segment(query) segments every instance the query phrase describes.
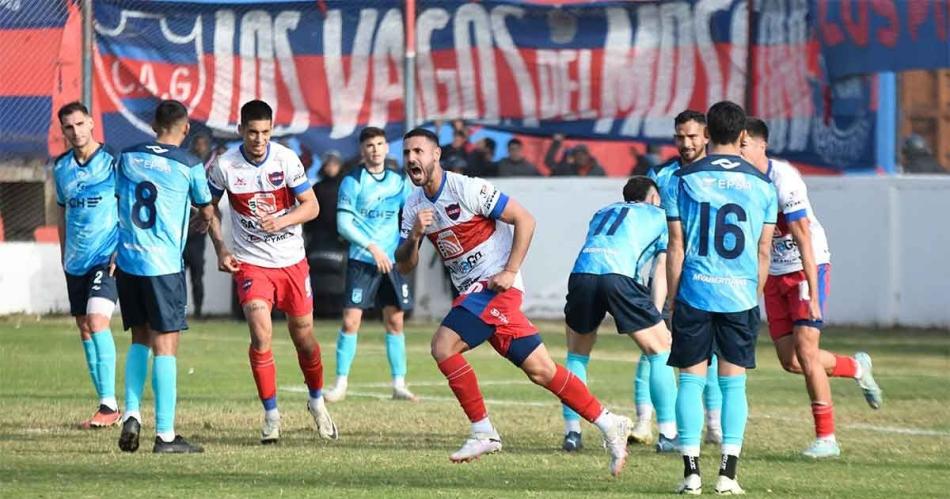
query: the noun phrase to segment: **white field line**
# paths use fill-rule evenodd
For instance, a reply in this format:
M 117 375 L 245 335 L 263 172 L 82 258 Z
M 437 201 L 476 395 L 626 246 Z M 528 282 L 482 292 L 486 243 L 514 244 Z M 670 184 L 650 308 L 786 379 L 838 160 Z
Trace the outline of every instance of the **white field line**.
M 914 436 L 945 437 L 950 437 L 950 431 L 932 430 L 903 427 L 874 425 L 863 423 L 837 423 L 837 426 L 846 429 L 858 430 Z M 548 402 L 498 399 L 485 399 L 485 404 L 503 406 L 542 407 L 556 409 L 560 404 L 553 401 Z M 766 414 L 758 415 L 752 414 L 749 418 L 806 424 L 807 420 L 800 418 Z M 369 398 L 384 400 L 391 399 L 391 393 L 347 390 L 347 396 Z M 435 396 L 419 396 L 422 402 L 458 403 L 455 397 Z M 484 381 L 480 385 L 507 385 L 532 384 L 526 381 Z M 298 393 L 308 393 L 306 386 L 280 387 L 282 391 Z M 437 384 L 433 382 L 413 383 L 412 386 L 443 386 L 444 382 Z M 617 408 L 630 410 L 634 408 L 621 406 Z M 383 387 L 391 386 L 384 383 Z M 370 384 L 357 385 L 366 386 Z

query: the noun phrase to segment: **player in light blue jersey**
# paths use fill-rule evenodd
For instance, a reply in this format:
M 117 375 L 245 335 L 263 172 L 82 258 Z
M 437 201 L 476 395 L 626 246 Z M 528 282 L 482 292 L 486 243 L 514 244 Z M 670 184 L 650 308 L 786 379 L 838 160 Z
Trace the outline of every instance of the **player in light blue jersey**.
M 670 349 L 670 335 L 661 314 L 666 297 L 666 269 L 667 225 L 655 182 L 643 175 L 629 179 L 623 190 L 624 202 L 613 203 L 599 210 L 591 219 L 585 242 L 576 260 L 569 279 L 567 301 L 565 308 L 567 344 L 567 368 L 583 381 L 587 380 L 587 367 L 598 329 L 608 311 L 614 319 L 618 333 L 627 335 L 637 343 L 650 365 L 651 374 L 648 388 L 656 409 L 661 436 L 673 443 L 676 437 L 675 405 L 676 391 L 673 369 L 667 365 Z M 569 453 L 582 448 L 580 416 L 564 405 L 565 432 L 562 448 Z M 652 290 L 646 286 L 653 278 Z
M 361 131 L 360 142 L 363 163 L 344 177 L 340 185 L 336 217 L 339 234 L 349 242 L 349 253 L 342 327 L 338 334 L 336 350 L 336 383 L 324 396 L 328 401 L 335 402 L 345 398 L 349 372 L 356 354 L 358 337 L 363 311 L 377 306 L 381 306 L 386 330 L 386 349 L 392 377 L 393 399 L 416 401 L 416 397 L 406 387 L 405 379 L 407 371 L 405 340 L 403 333 L 404 312 L 412 308 L 412 299 L 407 281 L 393 266 L 394 254 L 399 242 L 400 212 L 411 190 L 411 185 L 402 174 L 385 168 L 388 146 L 384 130 L 368 126 Z
M 110 322 L 117 298 L 113 259 L 118 239 L 118 226 L 115 196 L 115 154 L 94 139 L 92 133 L 94 123 L 86 107 L 77 101 L 59 108 L 58 116 L 64 136 L 70 144 L 70 149 L 55 160 L 53 170 L 57 202 L 60 207 L 58 222 L 62 262 L 65 274 L 71 313 L 79 329 L 88 369 L 99 399 L 99 407 L 94 415 L 80 424 L 81 428 L 99 428 L 118 424 L 120 415 L 115 395 L 115 344 L 110 328 Z
M 187 328 L 185 317 L 187 298 L 182 255 L 187 238 L 191 206 L 198 207 L 202 223 L 206 228 L 212 217 L 211 196 L 202 162 L 179 147 L 189 132 L 187 109 L 178 101 L 164 100 L 156 108 L 153 128 L 157 135 L 156 141 L 128 148 L 120 156 L 117 169 L 116 193 L 119 209 L 118 285 L 124 329 L 132 329 L 132 342 L 126 360 L 125 382 L 126 412 L 118 445 L 122 451 L 133 452 L 138 449 L 141 426 L 140 401 L 146 378 L 150 349 L 154 356 L 152 367 L 152 384 L 155 400 L 156 437 L 153 451 L 157 453 L 182 453 L 203 452 L 201 447 L 190 443 L 175 433 L 174 425 L 177 396 L 177 350 L 180 331 Z
M 674 118 L 674 140 L 678 153 L 678 157 L 648 170 L 647 175 L 657 182 L 662 198 L 675 195 L 666 191 L 674 174 L 681 168 L 705 157 L 709 140 L 706 131 L 706 119 L 703 113 L 693 110 L 684 110 Z M 638 420 L 631 434 L 631 440 L 641 443 L 649 443 L 652 439 L 651 417 L 652 407 L 649 392 L 650 363 L 642 355 L 637 366 L 635 381 L 635 398 Z M 722 440 L 721 421 L 722 394 L 718 384 L 718 363 L 714 354 L 707 373 L 707 382 L 703 392 L 704 406 L 706 417 L 706 442 L 720 444 Z M 660 437 L 656 445 L 658 452 L 676 452 L 675 442 Z M 668 310 L 663 314 L 668 318 Z
M 706 380 L 707 365 L 714 351 L 718 354 L 719 383 L 723 396 L 722 419 L 723 440 L 721 464 L 716 489 L 717 493 L 742 493 L 735 476 L 748 414 L 745 369 L 755 367 L 755 345 L 760 317 L 757 303 L 768 271 L 771 240 L 777 213 L 777 195 L 770 179 L 740 157 L 740 144 L 745 135 L 746 116 L 742 107 L 724 100 L 712 106 L 707 114 L 707 129 L 711 144 L 710 155 L 681 169 L 672 176 L 668 190 L 673 194 L 663 200 L 669 223 L 669 294 L 674 297 L 672 318 L 673 340 L 669 364 L 681 369 L 676 409 L 680 451 L 684 459 L 684 479 L 678 490 L 682 493 L 700 493 L 699 451 L 702 426 L 702 393 Z

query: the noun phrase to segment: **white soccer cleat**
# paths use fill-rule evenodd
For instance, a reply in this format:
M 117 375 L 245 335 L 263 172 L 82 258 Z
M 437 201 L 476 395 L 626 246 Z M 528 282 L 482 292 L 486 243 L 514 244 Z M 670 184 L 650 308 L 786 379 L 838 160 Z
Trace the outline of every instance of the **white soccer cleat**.
M 402 387 L 393 387 L 392 398 L 394 400 L 402 400 L 407 401 L 418 402 L 419 398 L 408 389 L 408 388 L 404 386 Z
M 745 491 L 738 484 L 737 480 L 729 478 L 723 475 L 719 475 L 714 492 L 718 495 L 744 495 Z
M 879 409 L 883 403 L 883 395 L 881 389 L 874 379 L 872 372 L 872 362 L 870 356 L 865 352 L 859 352 L 854 355 L 854 358 L 861 367 L 861 376 L 856 379 L 857 383 L 862 390 L 867 402 L 872 409 Z
M 687 495 L 701 495 L 702 491 L 701 477 L 697 474 L 691 474 L 683 480 L 676 490 L 676 494 Z
M 652 428 L 651 420 L 638 420 L 634 425 L 628 439 L 628 444 L 633 443 L 645 445 L 648 445 L 652 443 L 654 438 Z
M 624 416 L 614 415 L 614 420 L 609 429 L 604 434 L 604 443 L 611 457 L 609 463 L 609 470 L 612 476 L 618 477 L 624 468 L 627 455 L 627 440 L 634 423 L 628 417 Z
M 323 398 L 328 402 L 333 403 L 343 401 L 346 397 L 347 386 L 344 383 L 343 385 L 337 384 L 332 388 L 323 392 Z
M 450 456 L 450 460 L 454 463 L 463 463 L 472 461 L 484 454 L 496 453 L 502 449 L 502 443 L 500 437 L 496 431 L 489 433 L 473 433 L 465 442 L 461 448 Z
M 316 424 L 318 432 L 321 438 L 329 440 L 335 440 L 339 437 L 337 428 L 328 411 L 323 397 L 317 399 L 316 403 L 308 402 L 307 406 Z
M 269 418 L 265 415 L 261 430 L 261 443 L 265 445 L 278 443 L 280 438 L 280 429 L 281 421 L 279 416 L 275 418 Z

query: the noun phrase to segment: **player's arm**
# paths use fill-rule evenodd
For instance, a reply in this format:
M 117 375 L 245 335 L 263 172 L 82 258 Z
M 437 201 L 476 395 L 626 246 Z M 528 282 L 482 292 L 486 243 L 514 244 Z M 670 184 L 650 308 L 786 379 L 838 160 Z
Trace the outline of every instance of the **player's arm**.
M 809 294 L 810 300 L 809 304 L 810 320 L 821 320 L 821 309 L 819 299 L 819 294 L 818 271 L 811 238 L 810 220 L 804 215 L 790 222 L 787 215 L 786 219 L 789 232 L 797 246 L 800 254 L 804 272 L 809 289 Z
M 501 214 L 498 219 L 513 226 L 513 240 L 509 258 L 503 270 L 488 280 L 488 288 L 498 291 L 505 291 L 512 287 L 515 277 L 520 269 L 526 255 L 536 227 L 536 221 L 530 212 L 513 199 L 507 197 L 507 201 Z
M 656 256 L 654 271 L 651 287 L 651 293 L 654 304 L 658 310 L 662 313 L 666 302 L 668 289 L 667 284 L 667 252 L 660 252 Z
M 61 258 L 61 264 L 65 265 L 65 243 L 66 237 L 65 214 L 65 207 L 61 205 L 57 211 L 57 225 Z
M 357 223 L 357 209 L 354 203 L 358 196 L 356 190 L 360 187 L 355 179 L 348 177 L 341 183 L 339 192 L 336 217 L 337 221 L 337 228 L 339 235 L 348 241 L 350 245 L 365 249 L 372 255 L 380 273 L 389 273 L 393 267 L 393 263 L 387 254 L 380 249 Z
M 222 216 L 218 205 L 221 198 L 221 194 L 215 193 L 212 197 L 211 203 L 207 206 L 211 211 L 211 219 L 209 225 L 208 234 L 216 253 L 218 260 L 218 270 L 224 272 L 233 273 L 239 271 L 239 262 L 229 250 L 224 240 L 222 228 Z
M 681 221 L 678 219 L 668 221 L 669 239 L 667 254 L 667 292 L 670 309 L 673 310 L 677 294 L 680 281 L 685 254 L 684 245 L 684 239 Z
M 395 252 L 396 262 L 396 270 L 403 274 L 407 274 L 413 270 L 418 264 L 419 250 L 425 232 L 425 228 L 434 223 L 434 213 L 432 209 L 422 209 L 412 219 L 412 225 L 410 230 L 405 231 L 406 221 L 403 225 L 403 231 L 404 238 Z
M 764 223 L 758 244 L 758 274 L 757 295 L 762 295 L 767 277 L 771 258 L 771 244 L 775 226 L 771 223 Z
M 284 214 L 276 217 L 271 214 L 261 216 L 260 221 L 260 225 L 263 230 L 270 233 L 275 233 L 287 227 L 304 223 L 314 219 L 319 215 L 319 204 L 313 191 L 308 184 L 301 184 L 305 187 L 302 189 L 295 188 L 295 197 L 297 201 L 296 205 Z

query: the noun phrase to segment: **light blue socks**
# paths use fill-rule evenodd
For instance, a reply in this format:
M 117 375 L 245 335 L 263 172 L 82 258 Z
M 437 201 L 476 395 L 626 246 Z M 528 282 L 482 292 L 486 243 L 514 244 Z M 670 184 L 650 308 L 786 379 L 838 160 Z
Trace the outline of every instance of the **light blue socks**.
M 699 452 L 703 423 L 702 397 L 703 389 L 706 383 L 706 377 L 683 372 L 679 376 L 679 385 L 676 400 L 676 416 L 678 435 L 678 442 L 681 454 L 691 456 L 698 456 Z
M 400 378 L 404 379 L 407 373 L 407 365 L 405 336 L 402 334 L 395 334 L 391 332 L 386 332 L 386 347 L 387 357 L 391 370 L 391 374 L 394 379 Z M 354 356 L 355 354 L 355 340 L 354 342 Z
M 677 391 L 674 370 L 667 363 L 670 353 L 669 351 L 647 356 L 650 367 L 650 396 L 656 412 L 658 425 L 662 434 L 669 438 L 674 438 L 676 429 L 676 407 Z
M 97 386 L 97 391 L 101 401 L 110 405 L 110 408 L 115 409 L 115 370 L 116 352 L 114 340 L 111 332 L 108 328 L 104 330 L 92 333 L 92 341 L 95 347 L 96 353 L 96 375 L 95 379 Z
M 748 417 L 748 407 L 746 391 L 746 374 L 735 376 L 721 376 L 717 379 L 723 393 L 722 418 L 722 427 L 723 435 L 722 454 L 739 456 L 743 441 L 744 433 Z
M 148 362 L 150 351 L 149 347 L 145 345 L 137 343 L 132 343 L 127 354 L 125 370 L 125 404 L 126 416 L 133 412 L 133 415 L 139 414 L 141 397 L 143 391 L 148 370 Z M 140 414 L 138 418 L 141 423 Z
M 94 341 L 90 339 L 91 340 L 82 340 L 82 344 L 88 371 L 98 396 L 102 397 L 100 389 L 101 387 L 98 372 L 98 362 L 96 348 Z
M 339 330 L 336 348 L 336 372 L 337 376 L 348 376 L 349 372 L 357 350 L 358 334 L 346 334 Z
M 154 356 L 152 375 L 152 386 L 155 397 L 155 407 L 156 433 L 166 437 L 162 440 L 169 441 L 174 438 L 174 427 L 177 392 L 177 362 L 176 357 L 167 355 Z
M 586 355 L 582 355 L 569 352 L 567 355 L 566 368 L 584 383 L 587 384 L 587 367 L 589 363 L 590 357 Z M 562 412 L 565 423 L 565 433 L 572 431 L 580 432 L 580 416 L 566 405 L 562 405 Z

